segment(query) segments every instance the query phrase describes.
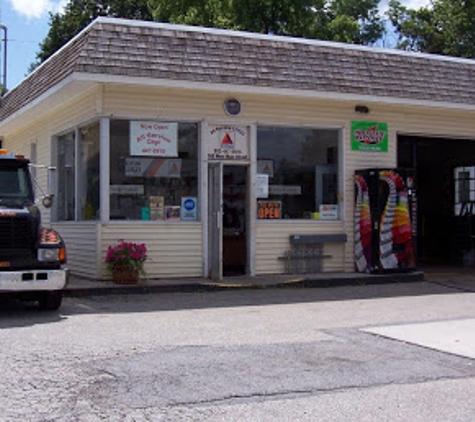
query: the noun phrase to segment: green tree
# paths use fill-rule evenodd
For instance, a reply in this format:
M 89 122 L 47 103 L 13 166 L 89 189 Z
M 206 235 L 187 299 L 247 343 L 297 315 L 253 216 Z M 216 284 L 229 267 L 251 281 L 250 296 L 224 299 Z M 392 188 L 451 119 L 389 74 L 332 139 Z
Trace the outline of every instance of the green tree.
M 230 15 L 229 19 L 232 23 L 233 29 L 243 30 L 253 32 L 281 35 L 282 34 L 303 37 L 312 37 L 312 33 L 315 29 L 315 16 L 321 11 L 324 5 L 324 0 L 303 0 L 299 1 L 285 0 L 233 0 L 228 2 L 229 6 Z
M 40 45 L 40 50 L 36 56 L 38 61 L 30 66 L 30 70 L 34 69 L 37 65 L 44 61 L 65 44 L 97 17 L 102 16 L 107 16 L 134 19 L 143 20 L 153 20 L 148 4 L 148 0 L 70 0 L 67 4 L 63 13 L 50 14 L 49 30 L 47 35 Z
M 475 58 L 475 0 L 432 0 L 430 6 L 417 9 L 409 9 L 401 5 L 399 1 L 391 0 L 388 15 L 398 35 L 398 48 L 409 50 L 469 58 Z
M 337 41 L 368 45 L 376 42 L 383 35 L 384 31 L 383 23 L 379 14 L 378 8 L 380 0 L 333 0 L 330 4 L 330 22 L 328 23 L 330 30 L 330 39 Z
M 228 17 L 227 2 L 220 0 L 187 0 L 153 1 L 149 1 L 154 20 L 161 22 L 168 22 L 187 25 L 195 25 L 209 27 L 216 27 L 227 28 L 231 26 L 231 22 L 227 21 Z
M 148 0 L 154 17 L 157 21 L 241 30 L 260 33 L 342 41 L 352 43 L 369 44 L 374 42 L 383 35 L 383 26 L 378 11 L 379 0 L 224 0 Z

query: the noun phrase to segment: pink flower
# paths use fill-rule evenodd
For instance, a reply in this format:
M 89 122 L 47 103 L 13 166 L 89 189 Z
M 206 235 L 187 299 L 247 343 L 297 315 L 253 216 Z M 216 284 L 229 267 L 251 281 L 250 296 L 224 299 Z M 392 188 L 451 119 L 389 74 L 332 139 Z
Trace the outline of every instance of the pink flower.
M 143 271 L 143 264 L 147 257 L 147 249 L 145 243 L 137 244 L 133 242 L 127 242 L 122 239 L 121 238 L 116 246 L 109 245 L 106 252 L 105 262 L 110 270 L 115 265 L 124 265 L 136 270 Z

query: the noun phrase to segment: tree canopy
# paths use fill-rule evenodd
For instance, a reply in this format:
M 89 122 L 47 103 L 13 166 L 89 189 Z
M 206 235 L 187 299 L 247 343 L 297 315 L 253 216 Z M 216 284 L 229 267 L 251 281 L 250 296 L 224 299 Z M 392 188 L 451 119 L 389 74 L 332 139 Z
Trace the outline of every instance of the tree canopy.
M 379 0 L 228 0 L 148 0 L 154 17 L 157 21 L 241 30 L 260 33 L 322 39 L 362 44 L 371 44 L 381 37 L 383 32 L 383 24 L 378 11 Z
M 475 58 L 475 0 L 432 0 L 430 6 L 415 10 L 406 8 L 399 1 L 391 0 L 388 15 L 398 35 L 398 48 L 409 50 L 469 58 Z

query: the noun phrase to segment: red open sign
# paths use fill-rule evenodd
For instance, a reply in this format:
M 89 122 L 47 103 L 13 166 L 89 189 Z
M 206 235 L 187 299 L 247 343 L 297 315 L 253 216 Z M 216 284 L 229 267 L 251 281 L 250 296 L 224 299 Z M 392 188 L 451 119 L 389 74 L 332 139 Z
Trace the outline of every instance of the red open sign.
M 281 219 L 281 201 L 258 201 L 258 219 Z

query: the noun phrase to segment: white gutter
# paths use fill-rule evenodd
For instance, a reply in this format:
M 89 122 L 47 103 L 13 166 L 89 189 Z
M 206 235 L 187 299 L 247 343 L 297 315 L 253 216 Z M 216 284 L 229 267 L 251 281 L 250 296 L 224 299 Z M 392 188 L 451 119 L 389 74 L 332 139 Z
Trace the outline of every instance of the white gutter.
M 87 81 L 108 84 L 106 83 L 149 86 L 168 88 L 177 88 L 193 90 L 199 90 L 215 92 L 270 95 L 311 99 L 320 99 L 359 102 L 378 104 L 388 104 L 460 110 L 475 111 L 475 104 L 471 104 L 408 99 L 404 98 L 354 94 L 347 94 L 329 91 L 325 92 L 310 90 L 301 90 L 286 88 L 263 87 L 247 85 L 228 84 L 164 79 L 145 77 L 136 77 L 102 74 L 76 73 L 73 76 L 76 81 Z

